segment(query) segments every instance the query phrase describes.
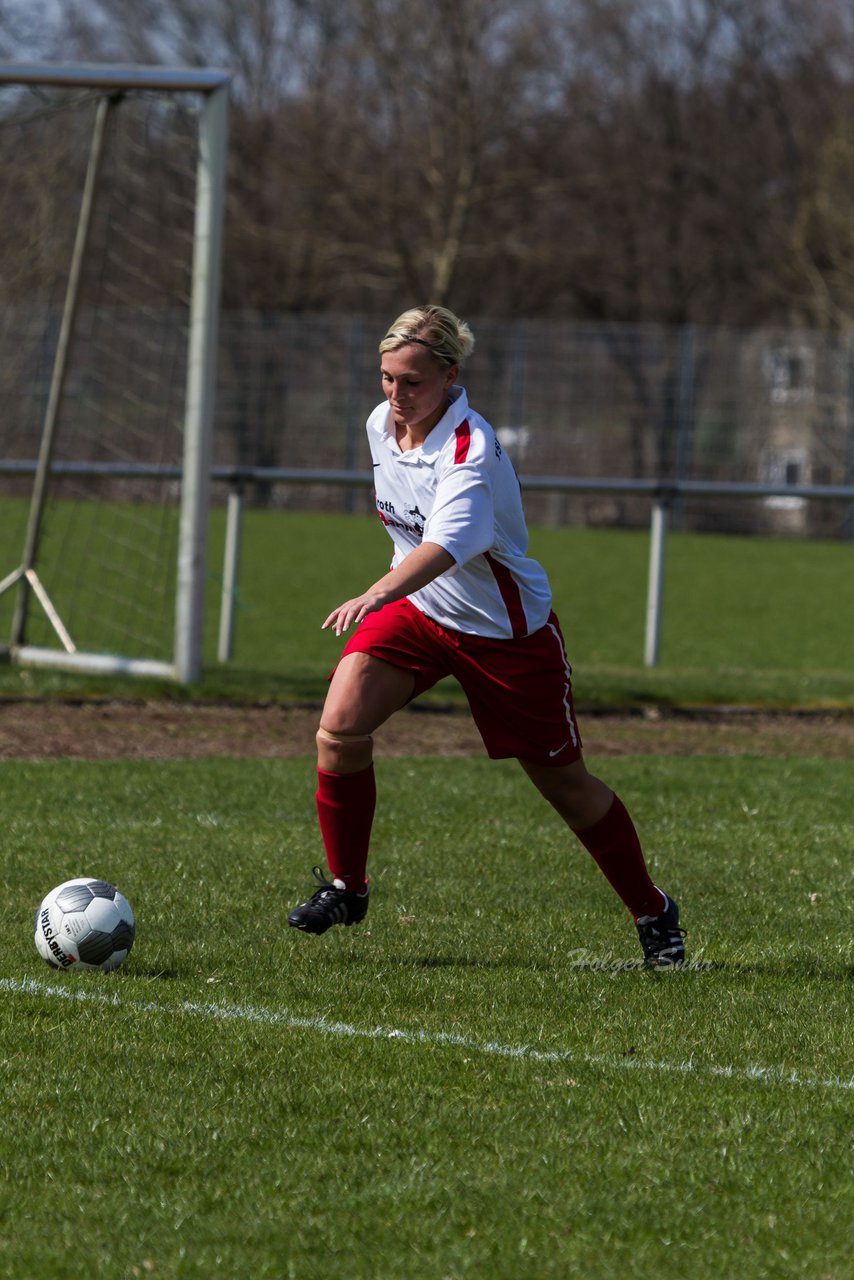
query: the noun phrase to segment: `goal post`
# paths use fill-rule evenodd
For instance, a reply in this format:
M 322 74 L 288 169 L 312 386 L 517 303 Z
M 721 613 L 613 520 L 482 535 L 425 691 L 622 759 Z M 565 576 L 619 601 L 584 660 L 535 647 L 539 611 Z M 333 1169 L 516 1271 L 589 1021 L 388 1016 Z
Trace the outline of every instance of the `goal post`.
M 201 118 L 197 175 L 193 266 L 185 420 L 184 487 L 180 525 L 175 657 L 176 677 L 184 683 L 198 678 L 201 668 L 206 536 L 209 495 L 213 406 L 215 389 L 216 348 L 226 157 L 227 97 L 224 83 L 207 94 Z
M 228 73 L 219 70 L 87 65 L 7 64 L 0 66 L 0 146 L 7 175 L 0 211 L 6 232 L 0 243 L 0 360 L 9 412 L 0 432 L 0 557 L 14 555 L 3 515 L 23 526 L 18 563 L 0 563 L 0 606 L 13 603 L 8 652 L 13 661 L 96 672 L 166 677 L 189 683 L 201 675 L 206 547 L 228 119 Z M 69 214 L 71 172 L 80 178 L 74 219 Z M 29 458 L 33 459 L 31 491 L 21 489 Z M 15 173 L 27 175 L 16 190 Z

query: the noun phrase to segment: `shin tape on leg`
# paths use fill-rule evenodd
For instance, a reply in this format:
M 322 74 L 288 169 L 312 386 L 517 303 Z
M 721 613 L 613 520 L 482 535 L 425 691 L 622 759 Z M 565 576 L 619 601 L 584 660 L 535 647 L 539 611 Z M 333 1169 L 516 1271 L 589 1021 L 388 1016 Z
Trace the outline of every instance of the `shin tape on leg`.
M 346 746 L 348 745 L 373 742 L 373 738 L 371 734 L 359 734 L 335 733 L 328 731 L 321 725 L 317 731 L 317 737 L 328 743 Z

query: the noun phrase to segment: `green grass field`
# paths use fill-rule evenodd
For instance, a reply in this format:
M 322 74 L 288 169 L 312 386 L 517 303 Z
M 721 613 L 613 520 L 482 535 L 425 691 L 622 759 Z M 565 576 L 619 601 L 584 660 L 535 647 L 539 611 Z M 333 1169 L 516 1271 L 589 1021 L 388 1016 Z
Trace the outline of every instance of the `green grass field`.
M 589 705 L 705 702 L 854 706 L 854 594 L 850 544 L 673 534 L 669 542 L 661 666 L 653 672 L 643 667 L 648 538 L 645 532 L 534 528 L 531 532 L 531 552 L 548 570 L 575 671 L 578 697 Z M 387 567 L 388 537 L 373 517 L 320 517 L 250 512 L 246 524 L 234 670 L 217 674 L 211 662 L 209 680 L 237 688 L 252 686 L 264 672 L 268 687 L 316 697 L 322 689 L 336 642 L 318 629 L 331 607 L 367 586 Z M 207 652 L 214 656 L 216 612 L 211 610 Z M 210 563 L 214 572 L 220 561 L 218 530 L 212 540 Z
M 600 769 L 634 811 L 655 876 L 681 901 L 692 967 L 676 975 L 641 972 L 635 931 L 594 866 L 512 764 L 432 757 L 380 760 L 371 914 L 361 927 L 310 939 L 282 927 L 287 910 L 311 888 L 310 867 L 319 860 L 312 761 L 4 762 L 0 979 L 4 1119 L 0 1149 L 0 1277 L 160 1277 L 418 1280 L 655 1277 L 670 1272 L 697 1280 L 848 1280 L 854 1204 L 851 892 L 853 835 L 848 761 L 741 755 L 610 759 Z M 852 549 L 846 544 L 678 535 L 670 540 L 661 668 L 641 666 L 648 540 L 644 534 L 534 528 L 530 549 L 549 569 L 574 664 L 579 706 L 719 703 L 847 709 L 854 707 Z M 375 519 L 250 512 L 246 519 L 235 661 L 224 670 L 214 663 L 222 513 L 213 521 L 205 680 L 193 691 L 0 667 L 0 700 L 40 695 L 318 700 L 341 643 L 318 629 L 328 610 L 382 572 L 389 551 Z M 79 873 L 114 879 L 136 907 L 139 938 L 126 966 L 114 975 L 52 973 L 35 953 L 32 914 L 48 888 Z M 8 633 L 9 598 L 0 603 L 0 634 Z M 78 573 L 65 589 L 79 593 L 90 589 Z M 459 697 L 447 682 L 431 698 Z
M 639 971 L 635 931 L 595 868 L 512 763 L 429 758 L 380 761 L 371 914 L 362 926 L 311 939 L 283 928 L 284 913 L 309 887 L 309 866 L 320 859 L 313 812 L 311 761 L 4 762 L 0 1048 L 3 1076 L 0 1274 L 4 1277 L 312 1278 L 381 1280 L 659 1277 L 848 1280 L 854 1192 L 850 766 L 845 760 L 665 757 L 601 761 L 601 771 L 633 808 L 654 873 L 681 901 L 693 968 L 669 975 Z M 125 968 L 114 974 L 54 974 L 38 957 L 31 938 L 34 907 L 54 883 L 77 874 L 103 875 L 121 885 L 137 910 L 138 940 Z
M 850 543 L 677 534 L 669 538 L 661 665 L 652 671 L 643 667 L 648 538 L 644 532 L 533 528 L 530 551 L 548 568 L 576 675 L 576 693 L 581 706 L 708 703 L 854 708 L 854 597 Z M 338 649 L 335 638 L 319 630 L 331 607 L 358 593 L 385 570 L 390 555 L 387 537 L 375 517 L 248 511 L 245 521 L 234 661 L 225 668 L 215 662 L 224 513 L 215 510 L 210 542 L 205 678 L 191 696 L 261 699 L 319 699 Z M 121 623 L 131 630 L 139 625 L 138 598 L 98 605 L 89 597 L 102 577 L 74 573 L 46 576 L 61 614 L 83 629 L 84 647 L 108 648 Z M 0 668 L 0 697 L 44 693 L 176 694 L 164 687 Z M 95 513 L 74 521 L 67 541 L 69 562 L 74 564 L 77 537 L 102 547 L 111 545 L 109 507 L 97 517 L 107 522 L 99 537 Z M 13 596 L 0 598 L 0 637 L 9 634 Z M 49 629 L 35 609 L 32 643 L 46 643 Z M 443 684 L 433 697 L 454 698 L 453 687 Z M 158 636 L 169 635 L 160 617 Z

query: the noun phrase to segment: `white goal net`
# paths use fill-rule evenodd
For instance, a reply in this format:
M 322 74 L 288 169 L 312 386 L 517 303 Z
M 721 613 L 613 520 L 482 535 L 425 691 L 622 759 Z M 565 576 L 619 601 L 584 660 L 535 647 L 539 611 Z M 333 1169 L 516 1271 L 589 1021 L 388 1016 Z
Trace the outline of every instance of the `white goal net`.
M 0 377 L 0 643 L 15 662 L 195 680 L 201 671 L 205 543 L 225 156 L 227 76 L 220 72 L 98 67 L 6 67 L 0 73 Z

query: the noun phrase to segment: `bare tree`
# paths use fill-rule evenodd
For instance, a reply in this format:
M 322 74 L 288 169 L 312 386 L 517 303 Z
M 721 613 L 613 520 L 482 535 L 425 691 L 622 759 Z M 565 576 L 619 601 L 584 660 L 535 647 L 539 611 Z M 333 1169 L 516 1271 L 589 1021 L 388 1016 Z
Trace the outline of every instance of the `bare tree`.
M 854 319 L 854 142 L 851 137 L 850 122 L 854 108 L 853 100 L 847 112 L 841 113 L 835 130 L 827 136 L 816 159 L 814 181 L 805 192 L 792 226 L 793 269 L 803 297 L 803 308 L 810 321 L 822 328 L 848 328 Z
M 802 320 L 836 324 L 852 309 L 847 237 L 853 185 L 845 134 L 851 106 L 854 22 L 847 0 L 551 0 L 437 0 L 416 10 L 400 0 L 136 0 L 66 0 L 61 11 L 64 56 L 227 65 L 235 73 L 224 298 L 230 308 L 386 310 L 405 297 L 448 299 L 470 313 L 573 316 L 616 323 L 707 324 Z

